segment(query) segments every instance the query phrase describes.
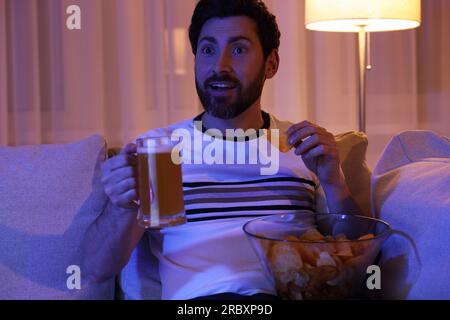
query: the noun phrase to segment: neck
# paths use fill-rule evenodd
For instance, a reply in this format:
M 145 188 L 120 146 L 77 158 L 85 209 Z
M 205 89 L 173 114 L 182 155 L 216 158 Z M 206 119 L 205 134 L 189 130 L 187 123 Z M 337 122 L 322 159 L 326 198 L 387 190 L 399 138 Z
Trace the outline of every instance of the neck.
M 245 131 L 249 129 L 253 129 L 258 130 L 263 126 L 264 122 L 263 117 L 262 119 L 260 100 L 257 101 L 257 102 L 244 112 L 238 116 L 234 118 L 230 119 L 223 119 L 212 116 L 206 112 L 202 118 L 203 126 L 208 129 L 214 128 L 220 130 L 224 135 L 227 129 L 242 129 Z

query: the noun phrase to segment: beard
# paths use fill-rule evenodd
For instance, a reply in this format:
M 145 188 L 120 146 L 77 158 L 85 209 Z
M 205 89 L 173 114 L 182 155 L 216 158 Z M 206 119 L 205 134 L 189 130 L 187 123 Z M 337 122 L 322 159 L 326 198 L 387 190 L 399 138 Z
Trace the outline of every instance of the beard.
M 265 69 L 263 65 L 256 77 L 250 84 L 247 89 L 243 89 L 242 85 L 239 80 L 227 74 L 225 75 L 214 75 L 206 80 L 201 86 L 196 78 L 196 85 L 197 93 L 204 109 L 211 116 L 222 119 L 232 119 L 240 115 L 253 105 L 261 96 L 265 80 Z M 236 86 L 236 97 L 231 99 L 230 97 L 218 96 L 214 96 L 208 91 L 209 83 L 214 82 L 219 82 L 222 81 L 233 82 Z

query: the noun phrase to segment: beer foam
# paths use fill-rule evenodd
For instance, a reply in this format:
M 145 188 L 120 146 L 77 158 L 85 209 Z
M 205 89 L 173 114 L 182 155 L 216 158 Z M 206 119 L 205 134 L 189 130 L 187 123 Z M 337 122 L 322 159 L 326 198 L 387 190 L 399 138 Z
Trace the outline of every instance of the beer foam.
M 159 137 L 153 138 L 154 137 L 146 139 L 147 138 L 139 139 L 138 140 L 137 154 L 158 153 L 171 153 L 173 148 L 176 144 L 176 142 L 171 141 L 171 137 Z
M 171 153 L 173 148 L 173 146 L 145 146 L 143 147 L 138 147 L 137 149 L 137 153 L 140 154 L 159 153 Z

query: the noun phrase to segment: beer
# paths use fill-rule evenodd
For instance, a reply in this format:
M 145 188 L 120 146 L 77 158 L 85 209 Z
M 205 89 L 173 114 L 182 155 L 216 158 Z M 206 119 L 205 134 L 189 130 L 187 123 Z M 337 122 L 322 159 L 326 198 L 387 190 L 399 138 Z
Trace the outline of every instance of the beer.
M 155 138 L 139 139 L 137 152 L 138 168 L 138 188 L 140 203 L 140 217 L 141 223 L 144 227 L 155 228 L 161 228 L 181 224 L 186 222 L 184 207 L 183 191 L 182 184 L 182 171 L 181 164 L 175 164 L 172 160 L 171 156 L 172 150 L 172 143 L 169 137 L 163 137 L 161 138 Z

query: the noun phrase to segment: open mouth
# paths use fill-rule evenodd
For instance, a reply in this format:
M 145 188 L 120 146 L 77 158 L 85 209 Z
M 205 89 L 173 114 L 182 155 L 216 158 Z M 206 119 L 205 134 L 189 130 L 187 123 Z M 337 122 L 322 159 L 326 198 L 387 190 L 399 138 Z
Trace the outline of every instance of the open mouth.
M 237 87 L 236 83 L 232 82 L 212 82 L 208 84 L 208 88 L 209 88 L 214 91 L 219 92 L 226 92 L 232 90 L 233 90 Z

